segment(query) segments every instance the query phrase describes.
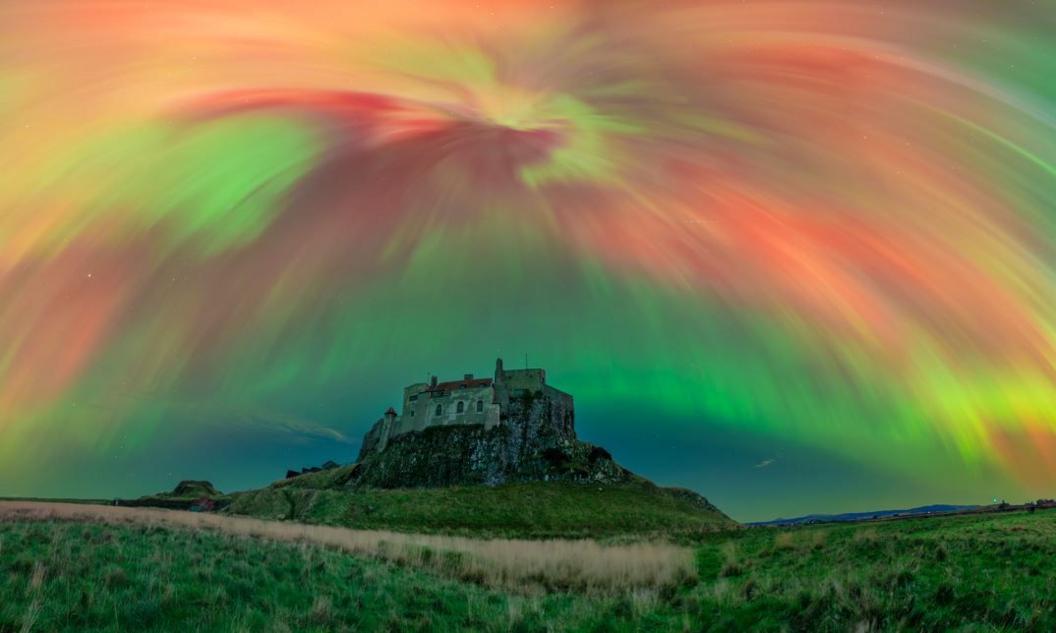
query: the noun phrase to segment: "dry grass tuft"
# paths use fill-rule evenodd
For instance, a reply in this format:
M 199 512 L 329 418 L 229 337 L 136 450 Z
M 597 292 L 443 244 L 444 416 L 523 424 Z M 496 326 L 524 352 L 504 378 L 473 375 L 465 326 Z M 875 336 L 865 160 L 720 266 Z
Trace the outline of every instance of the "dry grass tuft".
M 46 572 L 45 566 L 39 562 L 37 562 L 34 567 L 27 590 L 28 591 L 34 593 L 40 590 L 43 584 Z
M 321 625 L 330 623 L 333 617 L 331 598 L 324 596 L 317 596 L 314 601 L 309 614 L 311 621 Z
M 874 527 L 870 527 L 866 528 L 862 528 L 855 530 L 853 540 L 860 542 L 874 543 L 878 541 L 880 537 L 878 530 Z
M 642 543 L 619 545 L 603 545 L 591 540 L 552 540 L 480 539 L 351 529 L 147 508 L 132 508 L 55 503 L 13 501 L 0 503 L 0 520 L 75 520 L 214 530 L 233 535 L 327 546 L 404 565 L 429 569 L 487 586 L 513 589 L 574 590 L 604 593 L 628 589 L 676 586 L 695 580 L 697 575 L 692 549 L 661 543 Z
M 796 535 L 791 532 L 779 532 L 774 539 L 774 549 L 779 550 L 790 550 L 795 548 L 796 544 Z

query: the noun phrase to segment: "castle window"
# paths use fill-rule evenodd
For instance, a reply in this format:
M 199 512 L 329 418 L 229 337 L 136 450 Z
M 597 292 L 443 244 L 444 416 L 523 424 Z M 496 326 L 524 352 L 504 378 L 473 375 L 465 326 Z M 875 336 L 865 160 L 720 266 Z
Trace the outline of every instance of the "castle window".
M 460 401 L 457 404 L 456 412 L 459 413 L 463 413 L 464 411 L 464 402 Z
M 442 405 L 438 404 L 436 407 L 435 411 L 435 415 L 437 416 L 441 416 L 442 414 Z
M 412 408 L 410 411 L 410 416 L 413 417 L 414 417 L 415 413 L 415 410 Z
M 479 412 L 483 412 L 483 401 L 479 399 L 478 399 L 476 403 L 476 410 L 479 414 Z

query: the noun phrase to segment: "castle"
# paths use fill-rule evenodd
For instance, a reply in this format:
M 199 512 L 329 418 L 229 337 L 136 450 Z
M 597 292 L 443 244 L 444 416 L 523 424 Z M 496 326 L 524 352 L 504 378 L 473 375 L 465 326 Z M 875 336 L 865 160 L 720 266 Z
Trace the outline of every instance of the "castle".
M 383 452 L 394 438 L 413 432 L 419 432 L 432 427 L 455 426 L 479 426 L 489 430 L 506 423 L 514 409 L 522 411 L 526 402 L 538 401 L 545 403 L 544 414 L 537 424 L 546 427 L 545 431 L 564 438 L 575 439 L 573 399 L 571 395 L 546 384 L 546 372 L 542 369 L 505 370 L 500 357 L 497 359 L 493 378 L 476 378 L 471 374 L 465 374 L 461 380 L 439 382 L 434 375 L 429 383 L 415 383 L 404 388 L 401 413 L 390 407 L 365 436 L 360 453 L 360 460 L 369 455 Z

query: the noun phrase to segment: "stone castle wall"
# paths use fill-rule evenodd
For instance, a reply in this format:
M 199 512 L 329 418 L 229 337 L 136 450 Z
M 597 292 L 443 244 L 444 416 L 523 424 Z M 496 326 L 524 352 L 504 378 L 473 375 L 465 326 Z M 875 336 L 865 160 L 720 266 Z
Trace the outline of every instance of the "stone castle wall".
M 390 488 L 465 485 L 492 485 L 528 481 L 557 481 L 615 483 L 631 481 L 634 476 L 614 462 L 606 450 L 577 440 L 573 396 L 548 385 L 542 369 L 505 370 L 499 360 L 493 379 L 473 379 L 468 374 L 463 381 L 411 385 L 405 390 L 402 416 L 391 410 L 367 433 L 357 464 L 349 471 L 346 486 Z M 462 413 L 457 412 L 457 402 L 464 402 Z M 481 411 L 476 411 L 476 401 L 482 402 Z
M 575 439 L 573 401 L 570 395 L 545 384 L 545 371 L 541 369 L 505 370 L 500 359 L 496 364 L 494 379 L 476 379 L 467 374 L 462 381 L 422 383 L 413 384 L 404 389 L 403 405 L 401 415 L 391 410 L 371 428 L 365 437 L 360 452 L 360 460 L 371 454 L 383 452 L 393 439 L 406 434 L 443 426 L 481 426 L 487 431 L 513 418 L 521 420 L 534 419 L 547 428 L 546 432 L 558 437 Z M 533 412 L 525 411 L 526 406 L 543 408 Z
M 574 410 L 571 396 L 553 388 L 507 390 L 501 385 L 497 388 L 504 396 L 502 423 L 490 428 L 479 425 L 430 426 L 420 431 L 391 437 L 385 450 L 366 450 L 349 476 L 348 485 L 385 488 L 420 487 L 463 485 L 492 485 L 528 481 L 568 481 L 614 483 L 629 481 L 632 475 L 613 461 L 605 450 L 577 440 L 574 428 Z

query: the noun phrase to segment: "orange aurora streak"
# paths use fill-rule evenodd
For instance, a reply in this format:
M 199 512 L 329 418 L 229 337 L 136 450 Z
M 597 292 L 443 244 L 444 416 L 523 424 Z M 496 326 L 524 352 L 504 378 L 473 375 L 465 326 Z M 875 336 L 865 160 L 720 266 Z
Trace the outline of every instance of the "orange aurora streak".
M 496 346 L 479 333 L 523 332 L 516 345 L 560 357 L 577 376 L 612 367 L 613 384 L 584 386 L 635 401 L 643 375 L 679 378 L 649 388 L 660 408 L 680 414 L 685 425 L 727 424 L 919 478 L 931 477 L 930 460 L 1005 475 L 1014 489 L 1033 490 L 1055 475 L 1052 438 L 1056 430 L 1056 249 L 1052 201 L 1056 188 L 1056 135 L 1053 120 L 1051 13 L 1029 3 L 911 2 L 463 2 L 95 2 L 8 3 L 0 9 L 0 170 L 0 375 L 0 459 L 15 459 L 21 445 L 40 445 L 64 423 L 102 429 L 97 451 L 106 453 L 110 434 L 153 434 L 176 406 L 222 412 L 254 402 L 282 402 L 291 417 L 337 420 L 347 412 L 316 408 L 365 369 L 404 354 L 427 367 L 456 350 Z M 72 422 L 75 399 L 103 404 L 105 421 Z

